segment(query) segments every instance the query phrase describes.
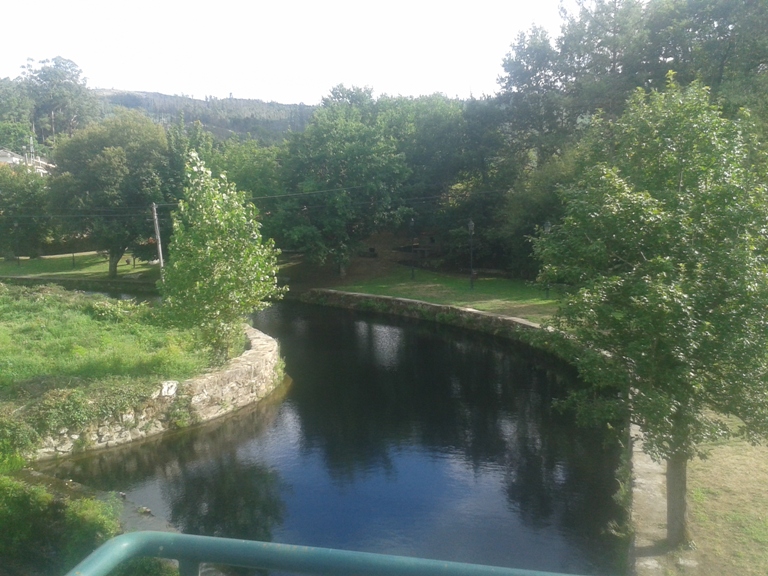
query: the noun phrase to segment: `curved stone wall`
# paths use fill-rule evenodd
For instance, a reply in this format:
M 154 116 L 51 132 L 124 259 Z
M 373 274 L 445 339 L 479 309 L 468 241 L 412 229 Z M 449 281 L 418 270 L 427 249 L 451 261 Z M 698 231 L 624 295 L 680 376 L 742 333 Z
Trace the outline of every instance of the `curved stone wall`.
M 58 435 L 45 438 L 42 447 L 29 457 L 34 460 L 48 459 L 88 450 L 112 447 L 164 432 L 175 427 L 181 418 L 194 423 L 212 420 L 259 401 L 273 391 L 283 378 L 278 341 L 249 326 L 246 331 L 250 346 L 243 354 L 227 363 L 222 369 L 198 376 L 182 382 L 168 381 L 160 383 L 157 390 L 146 402 L 130 411 L 105 420 L 94 422 L 81 429 L 61 429 Z

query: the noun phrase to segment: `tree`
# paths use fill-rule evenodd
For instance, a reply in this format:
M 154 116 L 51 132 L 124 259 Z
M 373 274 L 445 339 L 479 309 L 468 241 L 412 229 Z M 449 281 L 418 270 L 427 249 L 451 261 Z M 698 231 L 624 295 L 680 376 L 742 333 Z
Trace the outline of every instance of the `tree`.
M 256 140 L 241 140 L 232 138 L 222 143 L 214 155 L 210 164 L 213 173 L 226 173 L 228 180 L 236 185 L 238 189 L 247 192 L 251 199 L 255 199 L 265 196 L 272 196 L 280 187 L 280 173 L 277 158 L 279 148 L 275 146 L 268 147 L 261 144 Z
M 31 120 L 33 115 L 34 103 L 24 85 L 19 81 L 12 80 L 8 78 L 0 79 L 0 122 L 22 123 L 31 126 Z
M 288 143 L 282 160 L 285 197 L 275 201 L 270 218 L 265 224 L 265 230 L 285 247 L 302 250 L 310 260 L 322 264 L 330 257 L 342 273 L 357 244 L 385 223 L 393 214 L 402 185 L 409 173 L 403 157 L 397 150 L 392 138 L 388 137 L 379 121 L 378 109 L 369 89 L 339 87 L 333 89 L 330 96 L 324 99 L 305 132 L 293 135 Z
M 19 154 L 23 154 L 32 151 L 27 149 L 30 143 L 30 137 L 34 136 L 32 129 L 32 112 L 34 104 L 21 82 L 6 79 L 0 79 L 0 148 L 7 149 Z
M 244 194 L 224 178 L 214 179 L 193 151 L 188 158 L 187 184 L 177 210 L 173 214 L 174 234 L 169 247 L 170 260 L 160 287 L 164 302 L 174 319 L 184 326 L 198 328 L 204 340 L 211 346 L 216 360 L 226 359 L 241 329 L 245 315 L 264 307 L 266 298 L 280 296 L 282 292 L 276 283 L 277 253 L 272 240 L 263 240 L 259 230 L 255 207 L 246 201 Z
M 48 177 L 42 176 L 25 166 L 13 167 L 0 164 L 0 256 L 17 256 L 21 255 L 36 256 L 42 253 L 44 247 L 51 239 L 53 225 L 51 215 L 47 212 L 48 190 Z
M 109 253 L 109 277 L 116 277 L 118 263 L 128 247 L 138 239 L 152 235 L 149 209 L 153 202 L 163 202 L 163 178 L 166 159 L 167 143 L 164 129 L 139 112 L 122 110 L 115 116 L 75 133 L 72 138 L 60 142 L 56 151 L 56 175 L 52 183 L 52 202 L 57 210 L 66 214 L 69 228 L 72 232 L 89 235 L 98 248 Z
M 70 136 L 79 128 L 83 127 L 96 116 L 98 110 L 95 97 L 88 89 L 79 67 L 73 61 L 60 57 L 56 57 L 51 60 L 39 61 L 39 67 L 35 68 L 31 60 L 25 67 L 22 82 L 34 103 L 32 114 L 33 127 L 41 144 L 49 143 L 54 146 L 58 135 Z
M 578 341 L 577 362 L 588 388 L 572 392 L 569 402 L 584 416 L 627 416 L 640 426 L 648 454 L 667 463 L 668 541 L 673 546 L 688 540 L 686 517 L 686 473 L 688 460 L 701 453 L 701 442 L 738 433 L 752 439 L 768 435 L 768 396 L 765 391 L 768 368 L 768 243 L 764 229 L 768 216 L 765 163 L 745 121 L 725 120 L 719 109 L 709 103 L 709 90 L 696 83 L 683 90 L 671 80 L 665 93 L 635 93 L 622 116 L 614 122 L 597 119 L 583 147 L 584 170 L 579 184 L 562 192 L 565 218 L 535 240 L 535 251 L 543 263 L 541 283 L 565 283 L 569 288 L 552 324 Z M 738 416 L 742 425 L 729 428 L 726 416 Z

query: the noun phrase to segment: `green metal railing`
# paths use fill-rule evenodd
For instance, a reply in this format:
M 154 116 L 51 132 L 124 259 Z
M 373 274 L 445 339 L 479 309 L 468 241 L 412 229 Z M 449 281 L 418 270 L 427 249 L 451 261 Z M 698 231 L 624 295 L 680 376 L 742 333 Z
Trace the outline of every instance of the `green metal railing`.
M 69 572 L 66 576 L 105 576 L 123 562 L 135 557 L 154 557 L 178 560 L 181 576 L 198 576 L 200 564 L 205 563 L 276 570 L 306 574 L 405 576 L 567 576 L 562 574 L 395 556 L 242 540 L 147 531 L 129 533 L 116 537 L 104 544 Z

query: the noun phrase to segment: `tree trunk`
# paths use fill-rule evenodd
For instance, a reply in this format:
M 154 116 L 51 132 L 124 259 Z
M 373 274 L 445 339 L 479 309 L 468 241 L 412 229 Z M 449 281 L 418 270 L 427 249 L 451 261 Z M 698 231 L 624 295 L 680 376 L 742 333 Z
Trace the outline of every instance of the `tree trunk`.
M 667 462 L 666 483 L 667 505 L 667 541 L 672 548 L 687 544 L 691 541 L 688 531 L 687 506 L 687 467 L 688 457 L 683 453 L 673 455 Z
M 122 257 L 125 252 L 124 250 L 120 251 L 109 251 L 109 267 L 108 278 L 117 278 L 117 268 L 120 261 Z

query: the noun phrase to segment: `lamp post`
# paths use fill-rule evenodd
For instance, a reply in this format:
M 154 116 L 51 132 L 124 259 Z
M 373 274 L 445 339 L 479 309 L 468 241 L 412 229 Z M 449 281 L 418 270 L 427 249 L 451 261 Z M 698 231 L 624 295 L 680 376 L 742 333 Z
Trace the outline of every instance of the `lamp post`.
M 411 279 L 414 280 L 415 278 L 415 273 L 414 250 L 414 231 L 415 223 L 414 218 L 411 218 L 409 225 L 409 232 L 411 248 Z
M 470 217 L 468 224 L 469 237 L 470 243 L 470 289 L 473 290 L 474 288 L 474 280 L 473 257 L 473 240 L 474 230 L 475 226 L 473 221 Z

